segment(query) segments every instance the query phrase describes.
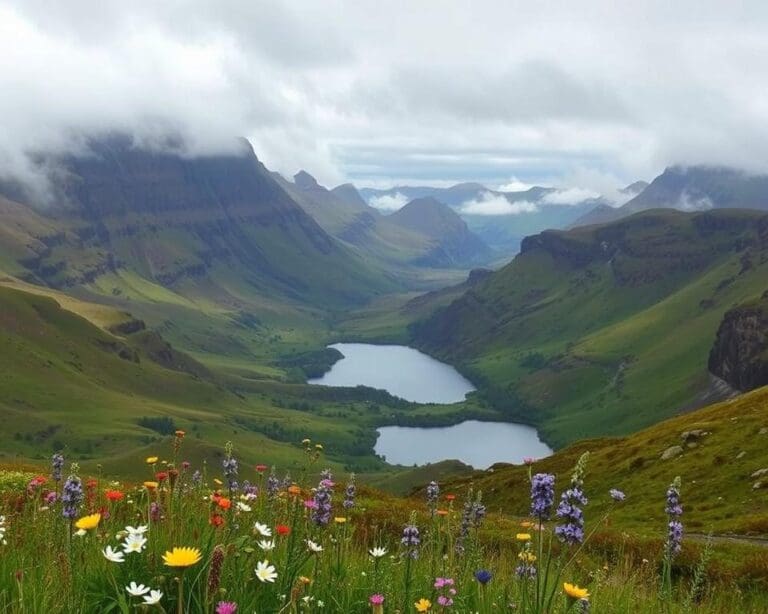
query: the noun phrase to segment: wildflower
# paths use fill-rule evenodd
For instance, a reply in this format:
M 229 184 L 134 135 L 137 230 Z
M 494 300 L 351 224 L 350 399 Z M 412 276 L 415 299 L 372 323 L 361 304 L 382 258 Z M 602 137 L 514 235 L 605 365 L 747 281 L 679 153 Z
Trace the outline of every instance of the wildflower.
M 227 510 L 231 508 L 232 503 L 230 499 L 225 497 L 221 497 L 217 498 L 216 503 L 221 509 Z
M 579 506 L 587 504 L 587 499 L 584 495 L 580 487 L 576 486 L 566 490 L 562 493 L 561 500 L 556 511 L 556 516 L 566 522 L 555 527 L 555 533 L 561 541 L 571 545 L 583 542 L 584 536 L 584 521 L 583 512 Z
M 272 473 L 267 479 L 267 497 L 272 500 L 277 494 L 280 487 L 280 483 L 277 477 Z
M 153 465 L 157 463 L 158 461 L 158 457 L 156 456 L 146 457 L 146 464 Z
M 523 542 L 527 542 L 531 541 L 532 538 L 530 533 L 517 533 L 516 536 L 516 540 L 519 541 Z
M 373 548 L 368 551 L 370 555 L 374 558 L 380 558 L 386 555 L 387 553 L 387 549 L 383 547 L 378 547 L 378 546 Z
M 264 537 L 271 537 L 272 533 L 271 529 L 267 525 L 257 522 L 254 525 L 254 531 Z
M 120 563 L 124 562 L 124 553 L 114 549 L 108 544 L 105 549 L 102 551 L 105 558 L 110 561 L 116 563 Z
M 152 521 L 156 522 L 160 520 L 162 516 L 162 509 L 159 503 L 153 500 L 150 505 L 150 517 Z
M 263 473 L 267 470 L 268 466 L 264 464 L 258 464 L 255 466 L 255 470 L 259 473 Z
M 439 495 L 439 486 L 437 482 L 431 481 L 426 490 L 426 494 L 427 504 L 433 515 L 434 515 Z
M 539 473 L 532 476 L 531 487 L 531 514 L 540 519 L 547 519 L 551 513 L 551 509 L 554 503 L 554 487 L 555 479 L 554 475 Z
M 345 492 L 345 498 L 342 505 L 345 509 L 350 509 L 354 507 L 356 494 L 355 478 L 354 474 L 350 474 L 350 479 L 346 487 Z
M 140 534 L 129 534 L 122 545 L 124 554 L 135 553 L 141 553 L 143 550 L 147 542 L 147 538 Z
M 421 598 L 414 604 L 417 612 L 426 612 L 431 609 L 432 603 L 427 599 Z
M 142 584 L 137 584 L 133 580 L 129 585 L 125 587 L 126 591 L 132 596 L 142 596 L 149 592 L 150 592 L 150 588 L 145 586 Z
M 157 482 L 161 483 L 166 480 L 169 476 L 169 473 L 165 471 L 160 471 L 162 472 L 157 472 L 155 475 Z
M 238 510 L 238 511 L 247 513 L 252 511 L 252 508 L 248 505 L 240 501 L 238 501 L 236 506 Z
M 143 486 L 148 490 L 153 490 L 158 488 L 159 484 L 157 481 L 144 481 Z
M 227 442 L 225 447 L 226 453 L 226 457 L 223 459 L 222 464 L 224 474 L 227 479 L 229 489 L 233 491 L 236 483 L 235 480 L 238 474 L 238 461 L 232 456 L 233 449 L 233 445 L 231 442 Z
M 192 464 L 188 461 L 183 461 L 181 464 L 183 472 L 189 469 L 191 465 Z
M 310 551 L 310 552 L 317 553 L 323 551 L 323 546 L 313 541 L 308 539 L 307 541 L 306 539 L 307 546 Z
M 95 529 L 98 525 L 101 519 L 101 514 L 97 513 L 82 517 L 75 522 L 76 527 L 81 530 L 90 530 Z
M 176 430 L 175 432 L 175 436 L 178 438 L 184 438 L 185 434 L 186 434 L 184 430 Z
M 453 605 L 453 599 L 449 597 L 444 595 L 440 595 L 437 599 L 437 603 L 442 607 L 449 607 Z
M 6 526 L 5 525 L 5 516 L 0 516 L 0 545 L 7 545 L 7 541 L 5 539 Z
M 60 453 L 54 453 L 51 459 L 52 471 L 51 475 L 53 480 L 56 482 L 60 482 L 62 478 L 62 472 L 64 464 L 64 456 Z
M 334 521 L 336 524 L 343 524 L 347 522 L 347 518 L 345 517 L 336 517 L 335 516 Z
M 589 598 L 589 591 L 585 588 L 581 588 L 576 585 L 565 582 L 563 586 L 564 587 L 564 591 L 569 598 L 574 600 L 587 599 Z
M 464 505 L 461 521 L 460 532 L 455 544 L 455 549 L 458 554 L 464 552 L 464 541 L 469 535 L 470 527 L 478 528 L 486 514 L 486 508 L 481 502 L 482 493 L 478 492 L 475 499 L 472 498 L 472 491 L 470 490 L 467 500 Z
M 194 485 L 198 486 L 201 484 L 202 480 L 202 475 L 200 471 L 199 470 L 195 470 L 191 476 L 191 480 Z
M 216 478 L 213 479 L 214 484 L 218 486 L 222 486 L 223 484 L 223 483 L 220 479 Z
M 306 438 L 302 440 L 302 444 L 306 446 L 308 446 L 311 442 L 312 441 L 308 438 Z
M 214 594 L 218 589 L 220 584 L 221 574 L 224 558 L 224 549 L 221 545 L 217 545 L 213 551 L 209 570 L 207 586 L 209 595 Z
M 163 596 L 162 592 L 158 590 L 151 590 L 149 594 L 144 596 L 143 595 L 144 605 L 154 605 L 160 602 Z
M 537 557 L 529 549 L 531 544 L 527 544 L 525 549 L 518 554 L 518 558 L 520 561 L 515 570 L 516 576 L 521 579 L 532 579 L 536 577 L 537 571 L 535 564 Z
M 369 601 L 372 607 L 373 614 L 383 614 L 383 608 L 384 596 L 380 594 L 374 594 L 369 597 Z
M 683 534 L 683 526 L 680 520 L 683 510 L 680 500 L 680 479 L 678 475 L 669 487 L 667 491 L 667 500 L 665 510 L 668 517 L 668 538 L 666 544 L 667 555 L 670 559 L 680 553 Z
M 533 465 L 533 464 L 535 461 L 536 460 L 532 457 L 524 457 L 523 460 L 524 465 L 529 466 Z
M 420 538 L 419 529 L 413 524 L 408 524 L 403 531 L 403 537 L 401 538 L 401 542 L 406 548 L 406 555 L 414 559 L 418 558 L 418 547 L 420 543 Z
M 82 483 L 79 477 L 75 475 L 70 475 L 65 482 L 61 496 L 62 506 L 62 515 L 69 520 L 74 519 L 77 515 L 79 507 L 83 500 L 84 496 L 82 487 Z
M 108 490 L 105 492 L 105 496 L 109 501 L 116 502 L 122 500 L 125 494 L 120 491 L 116 490 Z
M 215 614 L 235 614 L 237 610 L 237 606 L 236 602 L 226 602 L 222 601 L 217 604 L 215 611 Z
M 267 582 L 274 583 L 278 575 L 273 565 L 269 565 L 269 563 L 266 559 L 265 561 L 258 562 L 255 571 L 257 579 L 263 583 Z
M 199 549 L 190 547 L 175 547 L 170 551 L 166 551 L 162 558 L 166 566 L 173 567 L 181 567 L 183 568 L 191 566 L 199 562 L 201 558 L 201 553 Z
M 274 549 L 276 545 L 275 541 L 273 540 L 260 540 L 257 544 L 262 550 L 266 551 L 270 551 Z
M 301 488 L 297 485 L 293 485 L 289 486 L 287 490 L 289 494 L 296 496 L 297 496 L 301 494 Z
M 438 509 L 434 512 L 439 516 L 447 516 L 449 512 L 447 511 L 449 510 L 442 509 Z
M 447 500 L 445 501 L 451 502 L 455 500 L 456 496 L 457 495 L 451 494 L 446 494 L 445 499 Z
M 626 496 L 624 492 L 620 490 L 614 488 L 610 489 L 609 493 L 612 499 L 617 502 L 622 502 L 625 500 Z
M 482 569 L 475 572 L 475 577 L 478 582 L 482 585 L 486 585 L 492 578 L 491 572 L 487 570 Z
M 277 535 L 283 536 L 288 535 L 291 531 L 290 527 L 286 525 L 282 524 L 278 524 L 275 528 Z
M 329 477 L 324 477 L 315 491 L 314 499 L 315 507 L 312 511 L 312 519 L 315 524 L 319 526 L 326 526 L 330 520 L 332 505 L 332 496 L 331 489 L 333 484 Z M 330 477 L 330 471 L 326 474 Z
M 131 534 L 138 535 L 142 535 L 147 532 L 149 527 L 146 525 L 140 525 L 136 527 L 130 526 L 126 526 L 125 529 L 126 533 Z
M 311 500 L 305 500 L 304 503 L 305 508 L 312 510 L 317 509 L 317 504 L 314 499 L 309 499 Z

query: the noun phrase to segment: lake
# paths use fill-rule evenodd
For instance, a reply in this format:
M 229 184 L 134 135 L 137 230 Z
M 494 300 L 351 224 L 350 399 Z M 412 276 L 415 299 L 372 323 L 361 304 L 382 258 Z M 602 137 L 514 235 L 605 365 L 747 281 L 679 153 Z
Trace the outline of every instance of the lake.
M 474 386 L 454 368 L 412 348 L 399 345 L 378 345 L 355 343 L 339 343 L 329 346 L 341 352 L 344 357 L 335 363 L 329 372 L 318 378 L 307 380 L 311 384 L 346 387 L 362 385 L 385 390 L 394 395 L 409 401 L 420 403 L 453 403 L 463 401 L 468 393 L 475 390 Z
M 374 452 L 385 457 L 389 464 L 420 465 L 451 459 L 457 459 L 477 469 L 484 469 L 497 462 L 521 463 L 525 457 L 542 458 L 550 455 L 553 451 L 540 440 L 535 428 L 519 424 L 469 420 L 450 427 L 431 427 L 427 428 L 391 426 L 378 428 L 379 435 Z

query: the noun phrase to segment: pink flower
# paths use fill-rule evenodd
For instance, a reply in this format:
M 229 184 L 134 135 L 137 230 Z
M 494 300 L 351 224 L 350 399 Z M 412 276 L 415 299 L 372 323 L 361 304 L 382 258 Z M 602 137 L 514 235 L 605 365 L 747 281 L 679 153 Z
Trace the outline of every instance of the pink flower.
M 383 604 L 384 600 L 384 596 L 381 594 L 374 594 L 370 596 L 369 600 L 372 605 L 379 605 Z
M 529 466 L 533 464 L 535 460 L 533 457 L 526 457 L 522 460 L 524 464 Z
M 317 507 L 317 503 L 312 499 L 308 500 L 304 500 L 304 506 L 309 509 L 316 509 Z
M 234 602 L 226 602 L 222 601 L 217 604 L 215 611 L 216 614 L 234 614 L 237 610 L 237 604 Z
M 439 605 L 445 607 L 449 607 L 453 605 L 453 600 L 450 598 L 442 595 L 438 597 L 437 601 Z

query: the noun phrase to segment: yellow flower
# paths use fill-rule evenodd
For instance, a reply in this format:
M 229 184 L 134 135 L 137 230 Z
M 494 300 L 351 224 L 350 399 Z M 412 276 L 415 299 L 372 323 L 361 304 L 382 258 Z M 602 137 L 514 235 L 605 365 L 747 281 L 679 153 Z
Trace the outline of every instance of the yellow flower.
M 315 447 L 318 450 L 323 450 L 323 445 L 321 444 L 316 444 Z
M 149 464 L 156 464 L 158 461 L 158 457 L 156 456 L 146 457 L 146 463 Z
M 585 588 L 581 588 L 574 584 L 566 583 L 562 586 L 564 586 L 564 590 L 567 596 L 571 598 L 576 600 L 589 598 L 589 591 Z
M 216 485 L 220 486 L 224 484 L 223 483 L 220 479 L 216 478 L 214 478 L 213 481 Z
M 311 579 L 305 576 L 300 576 L 298 580 L 300 584 L 309 584 L 311 583 Z
M 302 440 L 302 444 L 305 445 L 309 445 L 311 442 L 311 440 L 307 438 L 306 438 Z
M 337 524 L 341 524 L 346 523 L 347 519 L 346 517 L 335 517 L 334 520 Z
M 162 556 L 165 565 L 172 567 L 188 567 L 199 562 L 201 558 L 201 554 L 200 549 L 188 547 L 174 547 L 172 551 L 168 551 Z
M 516 539 L 519 541 L 526 542 L 531 541 L 531 535 L 528 533 L 520 533 L 516 534 Z
M 158 482 L 154 481 L 146 481 L 142 484 L 148 489 L 154 489 L 158 488 L 159 484 Z
M 80 530 L 88 530 L 95 529 L 98 525 L 102 516 L 98 513 L 96 513 L 91 515 L 85 516 L 81 518 L 76 521 L 75 526 Z
M 431 609 L 431 603 L 428 599 L 422 598 L 414 604 L 417 612 L 426 612 Z
M 534 523 L 530 521 L 522 521 L 519 525 L 523 528 L 530 528 L 534 527 Z
M 530 564 L 534 563 L 537 559 L 536 555 L 530 552 L 527 551 L 519 553 L 518 558 L 525 563 Z

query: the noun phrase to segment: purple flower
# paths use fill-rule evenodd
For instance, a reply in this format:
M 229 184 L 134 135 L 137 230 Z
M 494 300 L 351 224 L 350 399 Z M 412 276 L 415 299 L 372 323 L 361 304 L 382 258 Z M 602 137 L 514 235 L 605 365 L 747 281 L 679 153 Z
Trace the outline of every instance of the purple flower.
M 232 489 L 234 484 L 236 487 L 236 479 L 235 479 L 238 474 L 238 461 L 233 457 L 229 456 L 222 461 L 222 465 L 224 474 L 227 480 L 229 488 Z
M 668 487 L 665 511 L 668 517 L 668 538 L 666 544 L 667 555 L 670 559 L 677 555 L 681 551 L 681 547 L 683 535 L 683 525 L 679 518 L 683 515 L 683 510 L 680 499 L 680 478 L 676 477 L 672 484 Z
M 406 547 L 406 555 L 414 559 L 418 558 L 418 547 L 420 543 L 420 535 L 419 530 L 414 524 L 410 524 L 405 526 L 401 540 L 402 545 Z
M 236 602 L 226 602 L 222 601 L 217 604 L 217 606 L 215 610 L 215 614 L 234 614 L 237 610 L 237 606 Z
M 346 487 L 345 494 L 345 498 L 342 505 L 345 509 L 349 509 L 353 508 L 355 504 L 356 488 L 354 480 L 355 480 L 354 474 L 352 474 L 348 483 Z
M 426 494 L 427 504 L 430 509 L 434 515 L 440 491 L 438 483 L 432 480 L 426 489 Z
M 243 483 L 243 495 L 258 495 L 258 487 L 252 484 L 246 479 Z
M 326 526 L 330 521 L 332 510 L 332 492 L 330 484 L 330 479 L 324 477 L 320 482 L 314 493 L 314 499 L 315 506 L 312 510 L 311 517 L 314 523 L 319 526 Z
M 200 471 L 199 470 L 195 470 L 192 475 L 191 479 L 193 484 L 196 485 L 200 485 L 202 481 L 202 475 Z
M 626 496 L 624 492 L 618 489 L 612 488 L 614 489 L 610 489 L 609 493 L 612 499 L 617 502 L 622 502 L 625 500 Z
M 162 513 L 162 509 L 159 503 L 155 501 L 150 503 L 150 517 L 153 522 L 157 522 L 161 519 Z
M 516 576 L 521 579 L 535 579 L 537 570 L 535 566 L 527 562 L 522 562 L 516 567 L 515 572 Z
M 64 456 L 60 453 L 55 453 L 52 457 L 51 461 L 52 469 L 52 479 L 56 482 L 60 482 L 62 479 L 62 473 L 64 462 Z
M 453 601 L 454 600 L 449 597 L 442 595 L 441 595 L 437 598 L 437 602 L 440 606 L 445 607 L 449 607 L 453 605 Z
M 584 536 L 584 519 L 583 512 L 579 506 L 587 504 L 587 499 L 579 486 L 573 486 L 562 493 L 561 500 L 556 511 L 556 516 L 562 520 L 565 520 L 563 524 L 556 526 L 555 533 L 560 540 L 570 545 L 579 544 L 583 542 Z
M 549 519 L 555 496 L 554 491 L 555 476 L 551 474 L 538 473 L 533 476 L 531 482 L 531 514 L 540 519 Z
M 78 509 L 84 498 L 82 483 L 79 477 L 75 475 L 71 475 L 66 479 L 61 496 L 62 506 L 62 513 L 63 517 L 71 520 L 78 516 Z

